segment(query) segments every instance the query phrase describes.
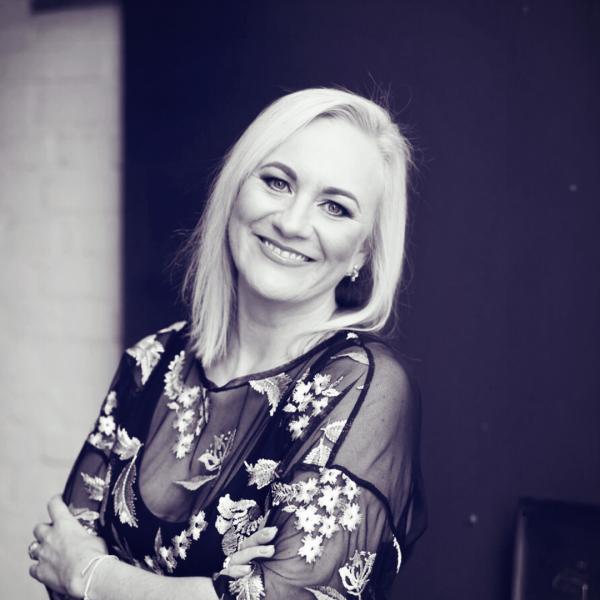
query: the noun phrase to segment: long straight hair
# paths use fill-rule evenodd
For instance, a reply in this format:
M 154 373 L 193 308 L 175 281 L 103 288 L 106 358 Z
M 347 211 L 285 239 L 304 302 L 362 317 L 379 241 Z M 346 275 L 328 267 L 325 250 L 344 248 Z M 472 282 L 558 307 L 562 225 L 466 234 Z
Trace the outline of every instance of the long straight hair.
M 372 231 L 367 241 L 369 250 L 367 261 L 357 282 L 352 284 L 344 278 L 336 290 L 338 309 L 330 319 L 316 331 L 308 332 L 318 336 L 346 328 L 363 331 L 379 331 L 385 326 L 393 312 L 395 297 L 402 275 L 407 217 L 407 171 L 411 161 L 410 145 L 386 109 L 372 101 L 348 91 L 326 88 L 316 88 L 299 91 L 282 97 L 263 110 L 244 132 L 227 154 L 212 186 L 205 210 L 187 244 L 191 257 L 184 284 L 191 306 L 190 335 L 193 349 L 207 367 L 226 354 L 237 319 L 236 296 L 236 274 L 227 239 L 227 227 L 232 208 L 241 187 L 265 157 L 294 134 L 319 118 L 343 119 L 359 128 L 376 142 L 384 163 L 384 184 Z

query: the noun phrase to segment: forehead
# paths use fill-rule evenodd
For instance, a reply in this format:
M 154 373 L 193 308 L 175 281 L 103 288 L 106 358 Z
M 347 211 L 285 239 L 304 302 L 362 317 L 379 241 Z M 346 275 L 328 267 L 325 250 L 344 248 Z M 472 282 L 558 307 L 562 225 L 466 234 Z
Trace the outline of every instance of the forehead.
M 356 126 L 342 119 L 321 118 L 314 121 L 290 137 L 265 158 L 264 162 L 279 161 L 284 163 L 295 171 L 301 184 L 314 185 L 320 187 L 336 187 L 349 191 L 358 198 L 362 210 L 374 208 L 381 194 L 383 186 L 383 158 L 374 140 Z

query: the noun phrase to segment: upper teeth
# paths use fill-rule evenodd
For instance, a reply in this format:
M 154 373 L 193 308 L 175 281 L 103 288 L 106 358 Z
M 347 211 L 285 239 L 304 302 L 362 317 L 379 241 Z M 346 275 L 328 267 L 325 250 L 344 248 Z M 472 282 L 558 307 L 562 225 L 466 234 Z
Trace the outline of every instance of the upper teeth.
M 283 258 L 290 260 L 294 260 L 302 262 L 307 262 L 308 258 L 303 255 L 282 249 L 265 239 L 263 239 L 263 243 L 275 254 Z

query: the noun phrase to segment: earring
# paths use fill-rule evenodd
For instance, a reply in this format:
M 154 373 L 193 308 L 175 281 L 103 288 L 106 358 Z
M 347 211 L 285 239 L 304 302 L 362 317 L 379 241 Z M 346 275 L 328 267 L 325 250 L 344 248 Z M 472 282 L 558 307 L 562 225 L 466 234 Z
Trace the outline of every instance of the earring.
M 351 272 L 350 277 L 351 282 L 353 282 L 354 283 L 357 279 L 359 275 L 360 270 L 358 266 L 354 265 Z

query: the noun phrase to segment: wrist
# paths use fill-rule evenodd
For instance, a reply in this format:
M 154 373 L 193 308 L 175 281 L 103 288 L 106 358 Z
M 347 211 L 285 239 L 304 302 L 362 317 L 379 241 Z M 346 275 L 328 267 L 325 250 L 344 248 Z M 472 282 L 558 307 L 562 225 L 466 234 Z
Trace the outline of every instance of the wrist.
M 102 563 L 111 562 L 107 559 L 117 559 L 116 556 L 98 552 L 88 556 L 86 560 L 81 562 L 79 566 L 71 576 L 67 591 L 72 598 L 89 600 L 89 592 L 94 581 L 96 584 L 100 574 L 100 570 L 105 571 L 106 564 L 102 566 Z

